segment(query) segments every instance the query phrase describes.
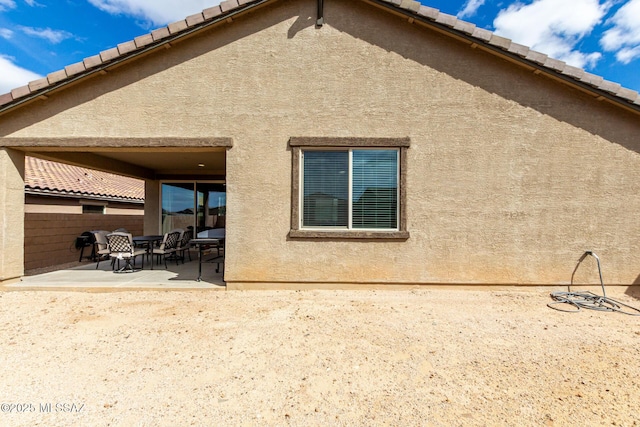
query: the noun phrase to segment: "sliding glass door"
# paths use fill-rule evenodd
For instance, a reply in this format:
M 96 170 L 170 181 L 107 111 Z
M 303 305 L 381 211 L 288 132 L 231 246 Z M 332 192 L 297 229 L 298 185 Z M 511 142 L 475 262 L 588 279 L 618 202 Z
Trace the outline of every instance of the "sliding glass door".
M 224 228 L 225 224 L 226 204 L 226 193 L 224 184 L 206 183 L 201 183 L 196 183 L 197 205 L 196 232 L 214 228 Z
M 161 200 L 162 212 L 161 216 L 162 234 L 177 228 L 195 227 L 196 233 L 211 228 L 221 228 L 225 227 L 226 203 L 226 193 L 225 184 L 206 182 L 166 182 L 161 184 Z

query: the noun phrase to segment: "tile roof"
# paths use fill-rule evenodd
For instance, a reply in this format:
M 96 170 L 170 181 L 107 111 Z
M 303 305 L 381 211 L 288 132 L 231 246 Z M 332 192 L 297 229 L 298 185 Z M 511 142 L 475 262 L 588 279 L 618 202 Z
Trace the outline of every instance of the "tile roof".
M 144 202 L 144 181 L 136 179 L 49 161 L 25 155 L 25 190 L 30 193 L 62 195 L 89 198 L 107 199 L 123 201 Z
M 557 77 L 568 83 L 572 83 L 606 99 L 640 112 L 640 96 L 637 91 L 625 88 L 617 83 L 605 80 L 601 77 L 577 68 L 499 36 L 488 30 L 477 27 L 473 24 L 444 13 L 413 0 L 364 0 L 408 16 L 409 23 L 417 20 L 451 35 L 460 38 L 498 54 L 504 54 L 528 66 Z M 0 96 L 0 113 L 13 108 L 31 99 L 44 96 L 48 91 L 100 71 L 108 66 L 118 63 L 185 36 L 215 23 L 230 19 L 235 15 L 260 5 L 275 0 L 226 0 L 219 5 L 204 10 L 200 13 L 189 16 L 183 20 L 175 22 L 112 48 L 64 68 Z

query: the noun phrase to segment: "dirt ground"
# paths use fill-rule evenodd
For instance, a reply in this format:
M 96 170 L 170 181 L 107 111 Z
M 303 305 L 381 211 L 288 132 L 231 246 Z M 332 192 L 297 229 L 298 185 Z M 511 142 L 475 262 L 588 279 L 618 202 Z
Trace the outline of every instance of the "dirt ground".
M 640 425 L 640 317 L 594 311 L 563 313 L 548 308 L 549 290 L 539 288 L 510 291 L 421 289 L 401 291 L 167 291 L 87 292 L 13 291 L 0 293 L 0 341 L 1 345 L 0 426 L 175 426 L 180 425 L 271 426 L 442 426 L 465 425 L 546 426 Z M 638 296 L 609 292 L 609 296 L 634 306 L 640 306 Z

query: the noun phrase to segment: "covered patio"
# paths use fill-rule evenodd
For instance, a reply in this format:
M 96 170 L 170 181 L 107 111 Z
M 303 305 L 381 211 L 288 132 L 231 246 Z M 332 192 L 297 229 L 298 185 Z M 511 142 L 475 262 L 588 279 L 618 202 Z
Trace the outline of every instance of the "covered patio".
M 215 227 L 226 227 L 225 218 L 219 218 L 219 214 L 226 215 L 226 150 L 232 146 L 230 138 L 141 138 L 5 138 L 5 142 L 12 146 L 4 151 L 12 154 L 7 165 L 23 172 L 25 155 L 144 180 L 145 192 L 144 217 L 144 235 L 160 235 L 173 229 L 193 226 L 196 232 Z M 95 271 L 95 264 L 79 266 L 73 269 L 26 277 L 22 281 L 18 280 L 25 273 L 23 258 L 14 256 L 22 252 L 23 242 L 23 233 L 17 233 L 10 241 L 6 241 L 3 249 L 14 254 L 13 266 L 0 281 L 1 285 L 51 287 L 82 287 L 86 288 L 119 287 L 203 288 L 206 283 L 196 283 L 197 273 L 197 261 L 178 266 L 170 266 L 168 272 L 144 270 L 131 275 L 112 274 L 107 262 L 102 270 Z M 5 210 L 4 214 L 19 230 L 24 228 L 24 212 L 21 200 L 17 198 L 15 208 Z M 187 193 L 187 202 L 178 203 L 174 197 L 168 201 L 167 188 L 181 186 L 182 196 Z M 23 177 L 18 172 L 14 189 L 22 188 Z M 224 286 L 221 272 L 213 282 Z M 211 192 L 221 196 L 212 201 Z M 211 209 L 209 202 L 217 204 Z M 196 261 L 198 253 L 194 250 Z

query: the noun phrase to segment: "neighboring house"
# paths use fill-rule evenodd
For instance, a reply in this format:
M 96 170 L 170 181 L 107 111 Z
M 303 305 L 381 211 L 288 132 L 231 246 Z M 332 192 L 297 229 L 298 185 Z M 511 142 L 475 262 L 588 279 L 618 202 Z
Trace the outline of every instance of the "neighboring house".
M 202 229 L 218 225 L 222 216 L 226 225 L 225 279 L 228 289 L 334 287 L 433 284 L 470 285 L 558 285 L 568 283 L 577 261 L 585 250 L 594 250 L 602 259 L 606 284 L 627 285 L 640 283 L 640 100 L 638 93 L 410 0 L 361 0 L 325 2 L 313 0 L 231 0 L 103 52 L 0 97 L 1 230 L 17 230 L 0 238 L 0 282 L 23 276 L 23 167 L 25 154 L 145 180 L 144 233 L 165 232 L 178 221 Z
M 24 267 L 26 273 L 39 269 L 78 261 L 80 255 L 89 256 L 92 248 L 81 250 L 80 241 L 76 246 L 76 238 L 85 232 L 93 230 L 114 230 L 118 228 L 125 228 L 132 233 L 141 234 L 143 227 L 144 201 L 144 182 L 136 179 L 25 156 L 25 172 Z

